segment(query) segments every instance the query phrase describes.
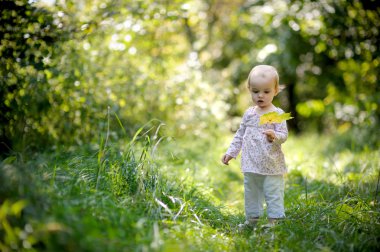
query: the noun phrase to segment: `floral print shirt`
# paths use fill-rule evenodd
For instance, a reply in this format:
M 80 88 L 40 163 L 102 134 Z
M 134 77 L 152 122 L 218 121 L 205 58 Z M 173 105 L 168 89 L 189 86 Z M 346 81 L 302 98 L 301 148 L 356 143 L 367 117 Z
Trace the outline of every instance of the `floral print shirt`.
M 260 117 L 261 115 L 256 112 L 256 107 L 250 107 L 245 112 L 241 123 L 226 153 L 232 157 L 236 158 L 242 149 L 241 162 L 241 166 L 242 172 L 250 172 L 265 175 L 280 175 L 285 174 L 287 170 L 283 153 L 281 149 L 281 144 L 285 142 L 288 136 L 286 121 L 276 124 L 269 124 L 259 125 Z M 262 133 L 268 129 L 273 129 L 277 138 L 272 142 L 268 142 L 266 135 Z M 282 109 L 276 107 L 274 111 L 281 113 L 285 113 Z

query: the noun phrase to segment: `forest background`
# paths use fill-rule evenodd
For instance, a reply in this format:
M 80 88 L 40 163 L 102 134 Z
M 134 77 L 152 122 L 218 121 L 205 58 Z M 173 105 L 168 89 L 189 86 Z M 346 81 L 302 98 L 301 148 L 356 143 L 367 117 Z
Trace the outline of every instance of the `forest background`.
M 177 167 L 202 160 L 202 153 L 190 148 L 181 162 L 177 162 L 173 142 L 203 150 L 217 149 L 213 157 L 221 156 L 228 143 L 240 122 L 241 115 L 251 103 L 246 87 L 246 79 L 251 68 L 258 64 L 271 64 L 279 70 L 281 84 L 286 87 L 275 100 L 276 104 L 295 117 L 287 123 L 292 137 L 297 145 L 309 146 L 313 137 L 323 139 L 330 153 L 350 152 L 360 174 L 362 165 L 354 157 L 363 155 L 372 160 L 370 177 L 366 185 L 372 198 L 363 201 L 370 205 L 368 211 L 376 212 L 378 192 L 377 186 L 378 160 L 371 157 L 380 149 L 380 98 L 379 8 L 376 1 L 342 1 L 275 0 L 267 1 L 243 0 L 219 1 L 215 0 L 133 1 L 127 0 L 33 1 L 18 0 L 14 1 L 1 1 L 0 60 L 1 64 L 0 95 L 0 148 L 2 160 L 2 185 L 0 202 L 4 210 L 23 199 L 27 202 L 14 211 L 20 213 L 38 195 L 45 194 L 47 189 L 36 189 L 20 182 L 26 173 L 33 177 L 30 181 L 40 181 L 33 174 L 44 174 L 54 181 L 57 167 L 74 158 L 76 153 L 86 156 L 96 153 L 93 187 L 98 191 L 101 186 L 101 171 L 106 172 L 112 167 L 111 146 L 136 146 L 136 151 L 124 150 L 119 153 L 136 153 L 148 146 L 154 150 L 162 148 L 163 159 Z M 157 242 L 157 231 L 162 223 L 157 215 L 146 232 L 152 234 L 144 241 L 133 236 L 127 245 L 137 248 L 163 249 L 163 244 Z M 11 248 L 24 239 L 12 237 L 3 221 L 0 233 L 4 238 L 3 247 Z M 66 238 L 51 244 L 31 231 L 31 246 L 55 246 L 65 239 L 80 247 L 84 245 Z M 26 227 L 30 219 L 39 219 L 34 211 L 17 218 L 12 225 Z M 130 197 L 142 191 L 136 181 L 136 188 L 126 185 Z M 375 238 L 365 249 L 379 248 L 379 239 Z M 163 211 L 172 211 L 165 202 L 156 198 Z M 39 203 L 29 209 L 44 209 Z M 379 234 L 378 220 L 373 235 Z M 301 172 L 302 184 L 307 175 Z M 29 168 L 42 163 L 42 168 Z

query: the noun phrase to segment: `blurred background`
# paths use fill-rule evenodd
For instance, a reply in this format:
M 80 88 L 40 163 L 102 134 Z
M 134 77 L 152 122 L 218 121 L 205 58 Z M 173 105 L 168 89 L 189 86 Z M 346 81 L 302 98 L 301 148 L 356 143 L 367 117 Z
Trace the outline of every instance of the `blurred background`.
M 75 1 L 55 0 L 1 1 L 0 60 L 1 64 L 0 95 L 0 146 L 1 152 L 43 149 L 61 145 L 79 145 L 98 140 L 99 134 L 107 130 L 107 117 L 110 118 L 110 137 L 117 139 L 123 136 L 117 117 L 130 135 L 150 119 L 157 119 L 165 124 L 165 134 L 172 136 L 216 137 L 220 134 L 236 130 L 242 114 L 251 103 L 246 87 L 246 79 L 251 68 L 258 64 L 271 64 L 278 69 L 281 83 L 287 86 L 275 100 L 275 104 L 296 117 L 287 124 L 294 134 L 309 132 L 339 135 L 344 146 L 355 148 L 379 148 L 380 97 L 379 74 L 380 67 L 379 38 L 379 7 L 376 1 L 341 0 L 307 1 L 274 0 L 270 1 L 240 0 L 167 0 L 153 1 L 111 0 Z

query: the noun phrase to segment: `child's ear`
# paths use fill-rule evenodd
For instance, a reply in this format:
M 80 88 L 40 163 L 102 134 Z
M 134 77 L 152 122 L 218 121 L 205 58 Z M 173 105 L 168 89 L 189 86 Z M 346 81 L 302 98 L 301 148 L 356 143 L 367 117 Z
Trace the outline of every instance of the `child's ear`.
M 275 96 L 277 96 L 280 91 L 278 87 L 276 87 L 275 90 Z
M 286 87 L 286 86 L 282 84 L 278 86 L 275 91 L 276 92 L 275 95 L 279 94 L 279 93 L 285 89 Z

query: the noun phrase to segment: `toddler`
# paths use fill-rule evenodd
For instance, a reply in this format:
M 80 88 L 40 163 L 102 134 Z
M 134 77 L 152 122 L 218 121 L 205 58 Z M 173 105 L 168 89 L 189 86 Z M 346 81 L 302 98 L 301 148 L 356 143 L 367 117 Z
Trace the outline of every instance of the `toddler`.
M 284 156 L 281 149 L 281 144 L 287 140 L 288 133 L 286 121 L 278 124 L 269 124 L 259 125 L 260 116 L 266 113 L 274 111 L 284 113 L 280 108 L 275 107 L 272 103 L 273 98 L 279 93 L 279 77 L 275 68 L 268 65 L 258 65 L 251 70 L 248 79 L 248 88 L 255 106 L 249 108 L 245 111 L 240 126 L 233 139 L 226 153 L 222 158 L 222 161 L 226 166 L 232 158 L 236 158 L 242 149 L 241 162 L 241 168 L 244 175 L 244 190 L 245 210 L 246 220 L 244 224 L 240 224 L 239 227 L 251 226 L 256 223 L 263 214 L 263 200 L 265 199 L 267 206 L 267 213 L 269 220 L 269 224 L 273 225 L 276 220 L 285 217 L 284 206 L 284 181 L 283 176 L 287 171 Z

